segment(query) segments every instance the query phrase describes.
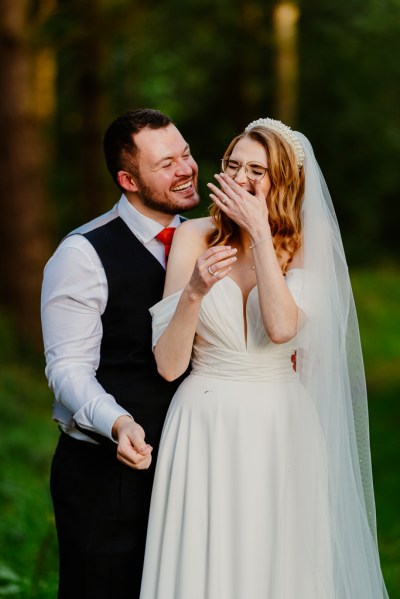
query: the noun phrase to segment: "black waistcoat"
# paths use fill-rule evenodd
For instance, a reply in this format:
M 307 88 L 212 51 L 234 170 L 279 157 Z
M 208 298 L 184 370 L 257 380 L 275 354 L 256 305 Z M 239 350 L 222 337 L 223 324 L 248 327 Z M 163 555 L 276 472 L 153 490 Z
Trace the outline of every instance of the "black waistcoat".
M 152 350 L 152 341 L 151 319 L 149 308 L 161 299 L 163 291 L 165 272 L 158 260 L 149 252 L 130 230 L 121 218 L 117 218 L 102 226 L 84 234 L 98 254 L 104 268 L 108 284 L 108 302 L 102 318 L 103 332 L 97 378 L 106 391 L 111 394 L 122 407 L 126 409 L 145 430 L 147 443 L 157 446 L 166 412 L 171 399 L 181 379 L 168 384 L 158 373 Z

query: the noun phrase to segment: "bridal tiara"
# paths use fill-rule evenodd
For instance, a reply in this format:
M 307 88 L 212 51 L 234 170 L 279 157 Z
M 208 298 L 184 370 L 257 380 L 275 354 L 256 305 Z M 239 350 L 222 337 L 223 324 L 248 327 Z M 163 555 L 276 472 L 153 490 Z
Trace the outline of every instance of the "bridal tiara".
M 280 121 L 269 118 L 260 118 L 254 121 L 253 121 L 245 128 L 245 132 L 248 132 L 255 127 L 261 126 L 270 129 L 282 137 L 292 148 L 295 154 L 298 167 L 301 168 L 304 162 L 305 154 L 303 147 L 297 135 L 291 128 Z

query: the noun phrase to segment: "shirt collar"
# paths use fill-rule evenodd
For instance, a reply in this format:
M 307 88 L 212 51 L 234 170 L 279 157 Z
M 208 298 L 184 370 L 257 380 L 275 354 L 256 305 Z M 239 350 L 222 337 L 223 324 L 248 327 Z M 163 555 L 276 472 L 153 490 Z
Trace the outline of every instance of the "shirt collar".
M 164 227 L 164 226 L 152 219 L 140 213 L 128 200 L 123 193 L 117 205 L 119 215 L 124 221 L 132 232 L 136 235 L 141 242 L 145 244 L 152 240 Z M 177 227 L 181 222 L 178 215 L 172 216 L 171 214 L 171 221 L 168 227 Z

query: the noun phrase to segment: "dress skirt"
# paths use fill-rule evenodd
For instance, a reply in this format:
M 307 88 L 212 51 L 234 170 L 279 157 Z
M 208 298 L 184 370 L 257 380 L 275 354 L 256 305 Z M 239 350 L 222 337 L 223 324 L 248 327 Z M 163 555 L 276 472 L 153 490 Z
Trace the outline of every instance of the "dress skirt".
M 232 376 L 222 378 L 193 373 L 181 384 L 171 404 L 164 427 L 153 491 L 141 595 L 141 599 L 329 599 L 333 598 L 328 512 L 327 469 L 324 441 L 315 409 L 294 372 L 283 380 L 232 380 Z

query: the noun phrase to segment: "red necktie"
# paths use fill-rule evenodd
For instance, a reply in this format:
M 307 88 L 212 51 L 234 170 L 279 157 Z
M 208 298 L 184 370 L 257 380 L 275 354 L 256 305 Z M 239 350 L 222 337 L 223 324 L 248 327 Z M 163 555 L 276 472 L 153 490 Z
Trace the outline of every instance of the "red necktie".
M 170 250 L 173 236 L 175 232 L 175 228 L 173 227 L 167 227 L 160 231 L 160 232 L 154 237 L 163 243 L 164 245 L 164 250 L 165 262 L 167 262 L 168 257 Z

